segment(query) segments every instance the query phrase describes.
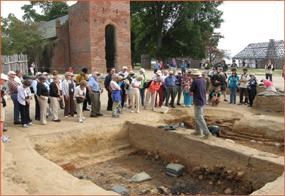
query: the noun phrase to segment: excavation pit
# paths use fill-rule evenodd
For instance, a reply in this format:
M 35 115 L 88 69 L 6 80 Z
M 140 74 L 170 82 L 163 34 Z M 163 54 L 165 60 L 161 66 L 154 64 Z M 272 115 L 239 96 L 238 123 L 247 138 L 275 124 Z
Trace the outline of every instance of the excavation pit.
M 225 141 L 219 138 L 212 138 L 209 140 L 203 140 L 191 135 L 194 130 L 186 129 L 179 129 L 169 132 L 154 126 L 150 126 L 127 122 L 125 124 L 113 126 L 98 127 L 92 130 L 73 130 L 63 133 L 58 133 L 36 136 L 30 138 L 34 145 L 35 150 L 43 156 L 59 165 L 66 171 L 78 178 L 84 180 L 89 180 L 107 190 L 111 190 L 113 186 L 118 185 L 122 186 L 129 190 L 129 194 L 133 195 L 166 194 L 230 194 L 247 195 L 261 188 L 266 184 L 273 181 L 283 174 L 283 158 L 269 153 L 263 152 L 237 144 Z M 182 164 L 187 168 L 183 176 L 177 178 L 168 176 L 164 173 L 167 163 L 178 163 Z M 139 183 L 130 182 L 130 178 L 134 175 L 143 171 L 149 174 L 152 178 L 151 180 Z

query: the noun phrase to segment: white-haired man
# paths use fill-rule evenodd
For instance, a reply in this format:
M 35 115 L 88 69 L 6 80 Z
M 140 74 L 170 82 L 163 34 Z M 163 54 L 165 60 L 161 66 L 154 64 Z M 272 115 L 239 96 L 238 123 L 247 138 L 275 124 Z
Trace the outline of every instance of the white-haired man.
M 96 117 L 103 116 L 103 114 L 101 112 L 101 106 L 100 95 L 103 91 L 104 90 L 100 87 L 100 83 L 98 81 L 98 75 L 101 75 L 96 71 L 94 71 L 92 75 L 89 79 L 88 83 L 88 87 L 87 88 L 89 89 L 91 101 L 91 112 L 90 117 Z

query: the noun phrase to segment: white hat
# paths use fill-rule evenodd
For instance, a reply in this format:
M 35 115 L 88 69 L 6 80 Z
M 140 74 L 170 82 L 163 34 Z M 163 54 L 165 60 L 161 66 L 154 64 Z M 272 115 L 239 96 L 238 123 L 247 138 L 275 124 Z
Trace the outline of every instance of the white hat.
M 10 71 L 9 70 L 8 75 L 15 75 L 17 74 L 13 71 Z
M 160 76 L 162 75 L 162 72 L 159 70 L 155 73 Z
M 2 73 L 1 74 L 1 78 L 2 80 L 6 80 L 7 81 L 8 80 L 8 76 L 6 74 Z
M 191 75 L 197 76 L 201 76 L 201 72 L 197 69 L 192 69 Z
M 37 72 L 36 75 L 37 76 L 42 75 L 42 73 L 41 72 Z
M 44 75 L 48 75 L 48 73 L 46 72 L 41 73 Z
M 128 69 L 128 67 L 127 66 L 123 66 L 122 69 Z
M 145 69 L 144 68 L 140 68 L 140 72 L 145 73 Z

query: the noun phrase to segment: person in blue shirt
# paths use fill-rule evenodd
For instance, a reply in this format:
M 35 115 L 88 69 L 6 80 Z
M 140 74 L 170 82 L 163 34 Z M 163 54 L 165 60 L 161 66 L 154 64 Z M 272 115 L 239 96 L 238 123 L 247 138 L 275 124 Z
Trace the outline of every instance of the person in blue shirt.
M 89 79 L 88 84 L 88 88 L 90 93 L 91 103 L 91 112 L 90 117 L 96 117 L 103 116 L 103 114 L 101 112 L 101 108 L 100 95 L 103 91 L 103 90 L 100 86 L 99 82 L 98 81 L 98 76 L 101 75 L 97 72 L 93 72 L 92 76 Z
M 185 74 L 186 73 L 186 69 L 187 65 L 185 61 L 186 60 L 183 60 L 181 65 L 180 66 L 182 74 Z
M 171 97 L 171 99 L 170 106 L 174 108 L 175 108 L 174 103 L 177 92 L 176 84 L 176 80 L 177 80 L 175 76 L 173 71 L 171 71 L 173 70 L 169 71 L 169 76 L 165 78 L 165 82 L 164 83 L 166 90 L 166 101 L 165 106 L 168 106 L 169 102 L 169 98 Z
M 236 72 L 236 68 L 232 68 L 232 74 L 229 76 L 228 81 L 228 87 L 230 91 L 230 104 L 236 104 L 236 97 L 239 81 L 239 77 Z

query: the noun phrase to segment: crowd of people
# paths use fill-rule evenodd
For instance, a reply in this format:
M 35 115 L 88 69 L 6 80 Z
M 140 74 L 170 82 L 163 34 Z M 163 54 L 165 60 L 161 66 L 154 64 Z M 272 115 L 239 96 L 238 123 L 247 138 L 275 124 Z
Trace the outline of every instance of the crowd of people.
M 247 68 L 243 68 L 243 73 L 238 77 L 236 67 L 232 67 L 230 76 L 228 78 L 226 71 L 223 67 L 214 67 L 206 72 L 201 73 L 196 69 L 187 69 L 187 66 L 182 65 L 181 70 L 167 69 L 162 70 L 158 66 L 151 77 L 146 77 L 146 71 L 142 68 L 136 73 L 124 65 L 120 71 L 114 68 L 110 69 L 105 77 L 102 74 L 95 71 L 89 75 L 87 68 L 82 68 L 81 72 L 75 77 L 72 71 L 68 70 L 63 76 L 59 75 L 57 71 L 53 71 L 51 75 L 46 72 L 37 72 L 33 78 L 25 78 L 20 71 L 9 71 L 7 76 L 1 73 L 1 81 L 7 81 L 8 91 L 14 106 L 13 112 L 14 118 L 14 125 L 18 124 L 25 128 L 32 126 L 32 119 L 30 115 L 30 107 L 33 98 L 35 101 L 35 120 L 39 120 L 42 125 L 47 125 L 47 118 L 51 117 L 51 121 L 56 123 L 61 122 L 59 115 L 59 110 L 63 109 L 65 118 L 76 116 L 80 123 L 84 123 L 86 111 L 90 111 L 90 117 L 95 118 L 103 116 L 101 112 L 101 96 L 104 87 L 108 95 L 107 111 L 112 111 L 112 118 L 119 118 L 124 110 L 133 113 L 140 113 L 141 108 L 155 110 L 156 107 L 166 106 L 174 108 L 178 106 L 190 107 L 194 104 L 194 109 L 196 120 L 196 133 L 207 138 L 210 134 L 203 116 L 203 107 L 207 104 L 214 106 L 218 106 L 223 96 L 224 102 L 228 101 L 226 95 L 228 89 L 230 96 L 229 104 L 236 104 L 237 91 L 239 90 L 240 96 L 239 105 L 246 104 L 251 108 L 255 96 L 258 83 L 254 74 L 247 74 Z M 264 84 L 272 87 L 272 82 L 264 80 Z M 6 107 L 6 100 L 2 99 L 3 107 Z

